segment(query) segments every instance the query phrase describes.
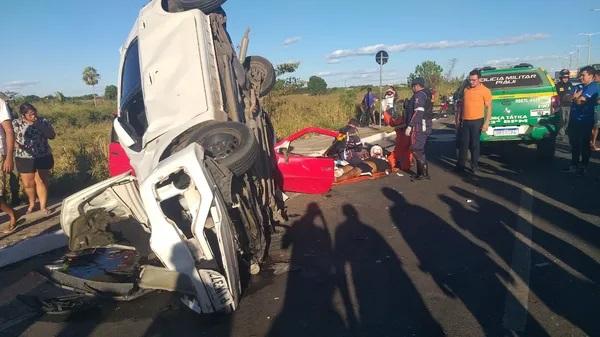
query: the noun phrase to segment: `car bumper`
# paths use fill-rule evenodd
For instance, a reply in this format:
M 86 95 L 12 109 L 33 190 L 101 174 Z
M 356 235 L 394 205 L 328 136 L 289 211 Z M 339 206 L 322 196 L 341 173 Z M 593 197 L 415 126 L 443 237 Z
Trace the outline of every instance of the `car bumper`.
M 549 119 L 545 121 L 540 121 L 540 123 L 535 125 L 525 126 L 526 127 L 521 126 L 521 129 L 518 135 L 508 136 L 494 136 L 493 127 L 486 133 L 481 133 L 480 140 L 483 142 L 512 141 L 525 142 L 534 143 L 543 139 L 553 137 L 558 133 L 559 128 L 558 123 L 553 120 L 555 119 Z

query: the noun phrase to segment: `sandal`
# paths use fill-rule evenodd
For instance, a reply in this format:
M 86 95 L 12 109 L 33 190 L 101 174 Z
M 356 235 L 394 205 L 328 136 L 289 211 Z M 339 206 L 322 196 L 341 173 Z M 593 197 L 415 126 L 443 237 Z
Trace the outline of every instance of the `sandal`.
M 15 232 L 16 228 L 17 228 L 16 223 L 14 226 L 10 226 L 10 224 L 7 229 L 2 230 L 1 233 L 5 234 L 9 234 Z
M 42 214 L 46 215 L 50 215 L 54 212 L 53 211 L 47 208 L 46 208 L 41 211 L 45 212 Z

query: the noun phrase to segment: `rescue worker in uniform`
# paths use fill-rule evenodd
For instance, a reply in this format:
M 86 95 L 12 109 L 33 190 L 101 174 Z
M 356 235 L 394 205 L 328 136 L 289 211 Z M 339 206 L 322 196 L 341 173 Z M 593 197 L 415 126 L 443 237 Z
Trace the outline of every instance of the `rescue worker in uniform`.
M 414 180 L 430 179 L 425 153 L 425 148 L 427 140 L 432 131 L 432 109 L 431 98 L 425 89 L 425 82 L 423 78 L 417 77 L 411 83 L 413 94 L 407 105 L 405 113 L 406 125 L 405 135 L 411 137 L 411 142 L 410 149 L 416 160 L 417 173 Z
M 572 102 L 573 85 L 569 79 L 570 77 L 570 72 L 566 69 L 562 69 L 559 74 L 560 79 L 555 85 L 558 96 L 559 96 L 560 112 L 561 121 L 559 133 L 562 137 L 565 135 L 568 128 L 568 123 L 570 114 L 571 100 Z

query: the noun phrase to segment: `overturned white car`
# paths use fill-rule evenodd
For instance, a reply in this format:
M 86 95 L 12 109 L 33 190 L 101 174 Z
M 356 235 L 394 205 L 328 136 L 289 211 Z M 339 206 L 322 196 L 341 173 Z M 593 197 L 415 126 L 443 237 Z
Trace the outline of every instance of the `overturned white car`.
M 127 173 L 96 184 L 67 198 L 62 205 L 61 226 L 69 238 L 70 253 L 60 263 L 47 266 L 46 275 L 62 286 L 82 292 L 128 300 L 156 289 L 180 292 L 185 305 L 200 313 L 235 311 L 239 301 L 243 282 L 250 272 L 255 273 L 266 256 L 271 229 L 285 217 L 281 196 L 274 182 L 273 130 L 268 116 L 261 106 L 261 99 L 273 86 L 275 77 L 272 65 L 261 57 L 237 57 L 225 28 L 226 16 L 220 6 L 225 0 L 153 0 L 142 9 L 122 49 L 119 76 L 119 113 L 113 127 L 135 171 L 135 176 Z

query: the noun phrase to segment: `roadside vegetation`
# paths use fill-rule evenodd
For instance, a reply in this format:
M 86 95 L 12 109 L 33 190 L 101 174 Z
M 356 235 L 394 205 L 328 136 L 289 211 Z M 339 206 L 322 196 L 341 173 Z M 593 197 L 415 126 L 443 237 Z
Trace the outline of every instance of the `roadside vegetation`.
M 292 75 L 299 67 L 300 63 L 288 63 L 276 65 L 277 82 L 273 90 L 265 100 L 266 107 L 272 117 L 278 139 L 308 126 L 315 126 L 333 129 L 337 129 L 343 126 L 350 118 L 359 116 L 360 110 L 360 103 L 369 86 L 360 86 L 344 88 L 328 88 L 325 80 L 317 76 L 313 76 L 306 82 Z M 443 74 L 443 68 L 432 61 L 426 61 L 416 66 L 415 71 L 408 76 L 408 81 L 418 77 L 425 78 L 427 86 L 434 89 L 436 93 L 434 104 L 439 104 L 440 96 L 451 96 L 458 87 L 462 79 L 461 77 L 451 77 L 451 73 Z M 411 89 L 404 84 L 385 83 L 383 90 L 389 85 L 396 87 L 398 104 L 402 100 L 410 98 L 412 94 Z M 379 96 L 379 86 L 371 86 L 375 94 Z
M 24 102 L 29 102 L 35 105 L 41 116 L 51 121 L 57 134 L 56 138 L 50 142 L 55 160 L 55 164 L 50 183 L 50 190 L 53 196 L 63 195 L 74 192 L 108 177 L 107 160 L 112 114 L 116 109 L 116 101 L 99 99 L 95 107 L 93 97 L 68 98 L 58 95 L 41 98 L 34 96 L 18 97 L 11 104 L 13 111 L 18 112 L 19 105 Z
M 65 97 L 60 91 L 48 97 L 26 96 L 17 96 L 11 105 L 15 112 L 21 103 L 29 102 L 35 105 L 41 115 L 51 121 L 57 133 L 56 139 L 50 141 L 55 159 L 55 164 L 50 185 L 51 193 L 56 196 L 72 193 L 108 177 L 108 148 L 113 113 L 116 109 L 116 86 L 110 85 L 106 87 L 104 97 L 98 99 L 94 94 L 78 97 Z M 265 98 L 264 103 L 272 118 L 277 138 L 282 138 L 305 127 L 312 126 L 334 129 L 342 127 L 350 118 L 355 117 L 360 113 L 360 103 L 368 86 L 361 86 L 346 88 L 328 88 L 324 79 L 314 75 L 308 82 L 288 75 L 297 69 L 299 64 L 277 65 L 278 80 L 274 90 Z M 458 85 L 459 79 L 447 80 L 441 76 L 441 67 L 423 62 L 411 76 L 422 76 L 434 83 L 438 96 L 452 94 Z M 399 100 L 409 98 L 412 92 L 404 85 L 396 85 Z M 93 79 L 97 75 L 90 70 L 87 75 Z M 428 73 L 429 66 L 436 70 L 434 74 Z M 379 94 L 379 87 L 373 86 L 374 93 Z M 90 80 L 85 83 L 93 86 L 94 81 Z

